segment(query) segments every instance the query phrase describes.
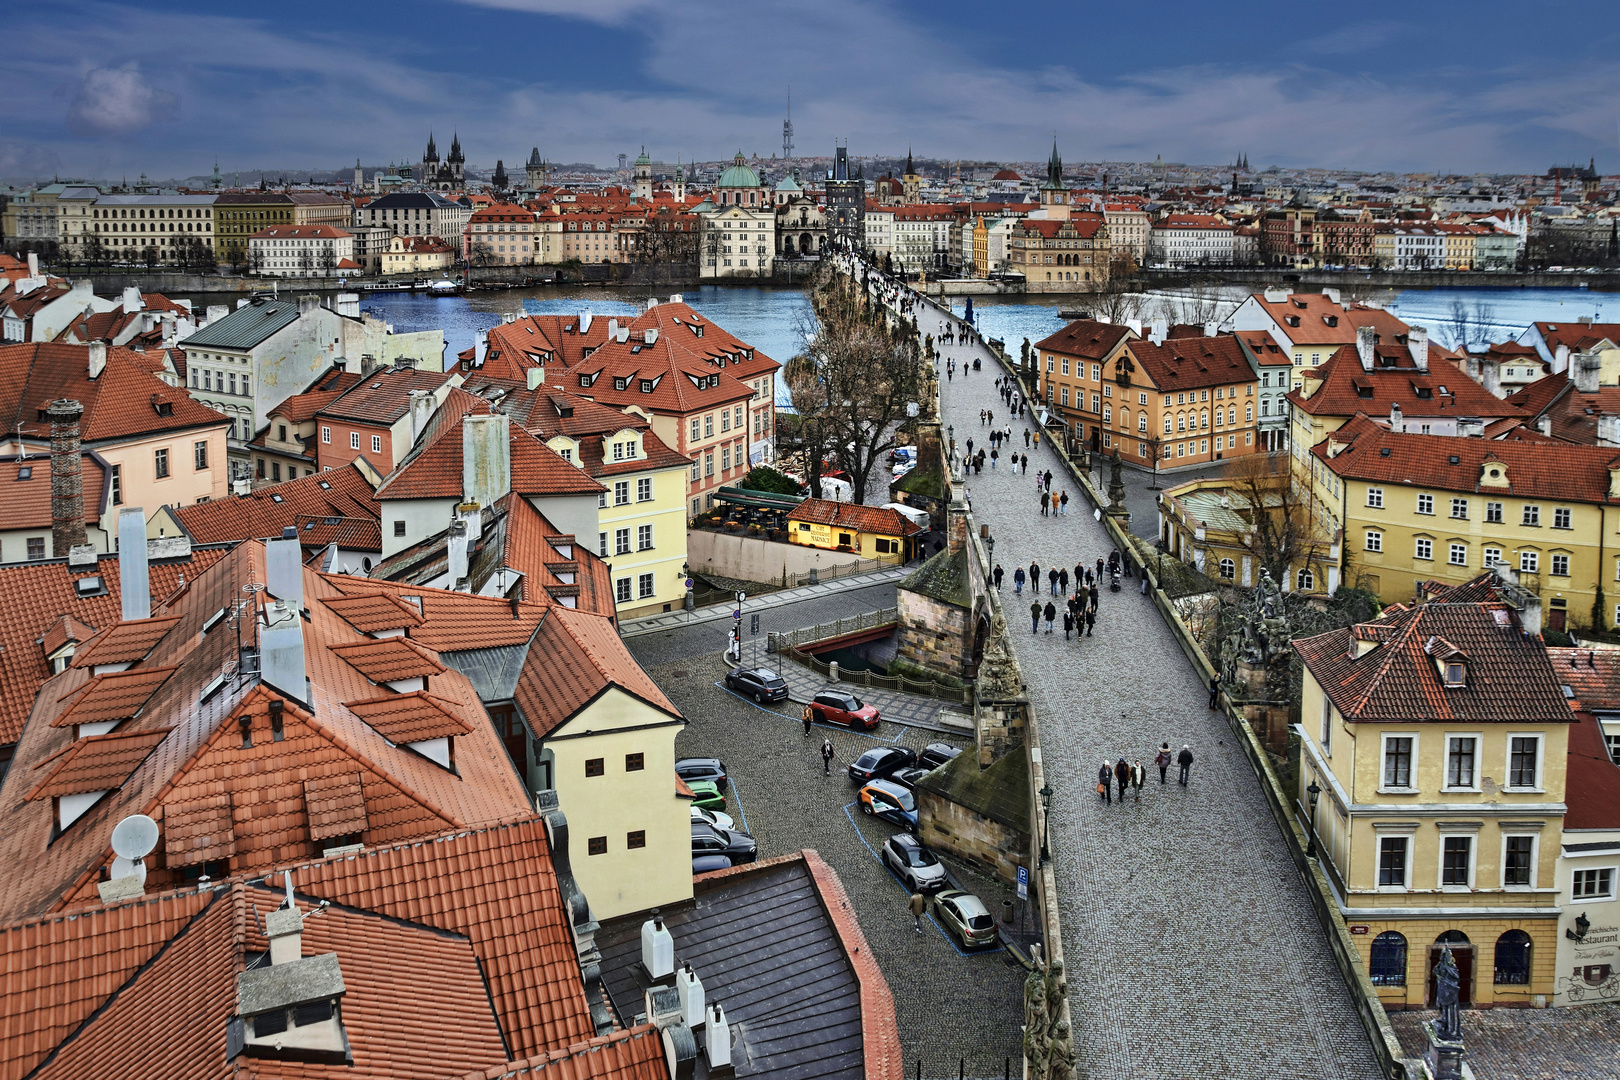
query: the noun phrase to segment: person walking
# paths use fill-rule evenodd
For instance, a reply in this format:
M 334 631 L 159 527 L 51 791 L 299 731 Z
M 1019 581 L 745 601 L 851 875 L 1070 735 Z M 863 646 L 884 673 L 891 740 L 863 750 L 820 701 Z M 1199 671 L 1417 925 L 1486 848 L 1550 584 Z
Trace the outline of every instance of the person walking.
M 1054 596 L 1060 595 L 1058 588 L 1058 579 L 1059 577 L 1057 568 L 1048 570 L 1048 578 L 1050 594 Z
M 1025 572 L 1021 565 L 1014 570 L 1013 580 L 1015 587 L 1015 595 L 1021 597 L 1024 584 L 1026 579 Z
M 1069 575 L 1067 568 L 1058 571 L 1058 582 L 1061 590 L 1059 595 L 1068 595 Z
M 1065 632 L 1065 641 L 1070 640 L 1070 636 L 1074 623 L 1074 616 L 1071 608 L 1063 613 L 1063 624 Z
M 921 923 L 921 919 L 926 910 L 926 901 L 922 893 L 911 893 L 908 903 L 909 910 L 914 919 L 914 927 L 917 934 L 922 936 L 923 930 Z
M 1208 706 L 1209 710 L 1214 710 L 1217 708 L 1220 689 L 1220 683 L 1218 673 L 1210 677 L 1208 687 L 1210 696 Z
M 1099 583 L 1103 578 L 1105 561 L 1103 557 L 1099 556 L 1096 561 L 1096 579 Z
M 1030 448 L 1030 440 L 1031 434 L 1028 428 L 1026 426 L 1023 431 L 1025 449 Z
M 992 470 L 996 470 L 999 455 L 998 450 L 993 447 L 989 454 Z
M 1027 475 L 1029 460 L 1027 453 L 1021 455 L 1021 465 L 1023 474 Z
M 1003 570 L 1001 566 L 997 563 L 994 568 L 992 574 L 995 586 L 998 591 L 1002 588 Z
M 1031 604 L 1032 626 L 1032 634 L 1038 633 L 1039 627 L 1039 622 L 1042 612 L 1041 603 L 1037 600 Z
M 1145 770 L 1139 759 L 1132 764 L 1130 775 L 1131 784 L 1134 790 L 1134 801 L 1140 802 L 1141 792 L 1145 779 Z
M 824 775 L 830 775 L 830 763 L 833 759 L 835 755 L 834 747 L 829 738 L 825 738 L 821 750 L 821 755 L 824 767 Z
M 1066 516 L 1067 506 L 1069 502 L 1069 497 L 1065 488 L 1061 494 L 1059 499 L 1060 505 L 1060 516 Z
M 1119 800 L 1122 804 L 1125 800 L 1126 789 L 1130 782 L 1130 766 L 1125 758 L 1121 756 L 1114 767 L 1114 774 L 1117 785 Z
M 1047 470 L 1044 475 L 1044 486 L 1047 491 L 1051 490 L 1053 475 L 1051 471 Z
M 1083 564 L 1077 563 L 1074 570 L 1074 580 L 1076 584 L 1076 590 L 1079 592 L 1084 584 L 1090 584 L 1084 570 Z
M 1140 576 L 1140 594 L 1144 596 L 1147 594 L 1148 588 L 1148 576 L 1147 576 L 1144 568 Z
M 1038 489 L 1038 498 L 1041 516 L 1048 516 L 1048 505 L 1047 500 L 1043 492 Z
M 1040 433 L 1037 429 L 1033 434 L 1033 448 L 1037 450 L 1039 449 L 1040 441 Z
M 1096 615 L 1095 608 L 1088 610 L 1085 616 L 1086 626 L 1086 636 L 1092 636 L 1092 631 L 1094 626 Z
M 1177 762 L 1179 767 L 1178 782 L 1184 786 L 1188 785 L 1190 769 L 1194 759 L 1189 745 L 1184 744 L 1177 757 Z
M 1053 631 L 1053 627 L 1056 615 L 1056 608 L 1049 600 L 1044 609 L 1044 616 L 1046 624 L 1046 634 L 1050 635 Z
M 1111 790 L 1112 766 L 1105 760 L 1100 767 L 1098 775 L 1098 794 L 1106 803 L 1111 804 L 1112 800 Z
M 1168 741 L 1163 741 L 1154 758 L 1154 762 L 1160 770 L 1161 785 L 1166 784 L 1166 775 L 1168 767 L 1173 760 Z
M 1088 596 L 1089 610 L 1094 612 L 1098 610 L 1100 597 L 1099 586 L 1097 582 L 1093 581 L 1088 587 Z
M 1032 561 L 1029 568 L 1029 584 L 1033 592 L 1039 593 L 1041 579 L 1039 563 Z
M 813 719 L 812 711 L 807 704 L 802 711 L 801 717 L 803 724 L 803 732 L 805 737 L 810 737 Z

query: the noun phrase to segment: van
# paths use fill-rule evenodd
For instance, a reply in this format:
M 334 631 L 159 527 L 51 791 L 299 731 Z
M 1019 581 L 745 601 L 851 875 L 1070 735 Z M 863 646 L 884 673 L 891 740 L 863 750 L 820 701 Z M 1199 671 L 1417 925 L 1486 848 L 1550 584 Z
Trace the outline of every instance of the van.
M 882 505 L 886 508 L 892 509 L 915 524 L 924 531 L 928 531 L 930 527 L 930 515 L 925 511 L 901 503 L 891 502 Z

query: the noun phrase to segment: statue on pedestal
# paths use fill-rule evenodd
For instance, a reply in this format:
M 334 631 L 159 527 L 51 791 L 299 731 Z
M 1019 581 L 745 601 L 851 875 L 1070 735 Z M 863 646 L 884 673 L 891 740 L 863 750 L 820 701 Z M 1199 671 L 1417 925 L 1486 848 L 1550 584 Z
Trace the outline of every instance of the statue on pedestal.
M 1060 1021 L 1055 1025 L 1049 1057 L 1048 1080 L 1069 1080 L 1073 1076 L 1076 1063 L 1076 1057 L 1070 1025 L 1065 1021 Z
M 1004 616 L 998 611 L 992 618 L 988 637 L 978 670 L 977 685 L 977 696 L 980 700 L 1003 701 L 1017 698 L 1021 692 L 1021 678 L 1015 661 L 1006 645 L 1007 628 Z
M 1110 478 L 1108 488 L 1110 504 L 1108 513 L 1117 514 L 1123 514 L 1127 512 L 1124 506 L 1125 489 L 1122 478 L 1122 464 L 1117 447 L 1110 457 Z
M 1436 1025 L 1436 1036 L 1451 1042 L 1461 1042 L 1459 998 L 1460 977 L 1451 951 L 1448 945 L 1442 951 L 1441 957 L 1433 969 L 1436 980 L 1436 1003 L 1438 1014 Z

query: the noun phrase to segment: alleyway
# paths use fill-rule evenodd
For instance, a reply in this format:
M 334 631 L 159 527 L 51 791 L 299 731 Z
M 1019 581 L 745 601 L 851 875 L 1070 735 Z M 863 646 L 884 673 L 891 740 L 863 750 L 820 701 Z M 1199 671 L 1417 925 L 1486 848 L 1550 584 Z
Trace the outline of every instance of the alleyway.
M 1360 1022 L 1250 767 L 1155 608 L 1132 577 L 1117 594 L 1104 585 L 1093 637 L 1065 642 L 1060 613 L 1054 634 L 1030 635 L 1029 596 L 1014 597 L 1013 568 L 1089 565 L 1112 550 L 1104 531 L 1045 444 L 1029 452 L 1030 475 L 1014 475 L 1005 464 L 967 479 L 976 524 L 989 523 L 1006 577 L 1001 596 L 1013 641 L 1039 720 L 1053 795 L 1051 830 L 1080 1063 L 1089 1077 L 1377 1077 L 1378 1070 Z M 992 409 L 999 425 L 1010 423 L 1019 453 L 1028 419 L 1012 420 L 994 385 L 1001 371 L 984 347 L 956 345 L 941 350 L 958 361 L 954 379 L 941 372 L 943 423 L 954 426 L 957 444 L 989 445 L 978 411 Z M 1099 765 L 1122 757 L 1143 762 L 1150 774 L 1140 802 L 1104 804 L 1095 792 Z M 1162 787 L 1151 758 L 1162 740 L 1176 752 L 1189 743 L 1196 759 L 1188 788 L 1177 785 L 1175 765 Z M 1055 491 L 1069 486 L 1069 513 L 1056 518 L 1038 512 L 1035 473 L 1050 467 Z M 943 316 L 931 306 L 920 311 L 919 325 L 938 340 Z M 962 372 L 977 354 L 982 371 Z

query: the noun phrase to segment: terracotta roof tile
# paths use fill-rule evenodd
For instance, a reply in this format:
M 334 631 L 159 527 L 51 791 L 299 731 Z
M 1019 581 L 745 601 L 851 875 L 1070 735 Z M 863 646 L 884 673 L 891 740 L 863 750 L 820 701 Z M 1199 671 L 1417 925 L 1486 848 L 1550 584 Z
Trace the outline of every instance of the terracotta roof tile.
M 905 537 L 922 531 L 917 525 L 896 511 L 886 507 L 872 507 L 859 504 L 812 498 L 804 500 L 787 515 L 787 520 L 826 524 L 831 527 L 852 529 L 865 533 Z
M 363 633 L 420 626 L 423 620 L 421 614 L 413 607 L 396 598 L 394 593 L 386 591 L 375 591 L 361 595 L 337 597 L 326 601 L 326 605 Z
M 426 437 L 376 491 L 378 499 L 461 498 L 463 491 L 461 419 L 458 415 L 428 441 Z M 524 495 L 595 494 L 605 489 L 601 484 L 567 462 L 538 439 L 514 423 L 509 430 L 511 491 Z M 449 397 L 439 411 L 452 406 Z M 479 402 L 481 412 L 487 412 L 487 404 Z
M 1569 346 L 1574 351 L 1579 351 L 1581 341 L 1588 338 L 1605 339 L 1614 342 L 1620 342 L 1620 323 L 1584 323 L 1578 321 L 1565 323 L 1538 322 L 1534 324 L 1539 331 L 1549 350 L 1554 350 L 1561 344 Z
M 261 488 L 249 493 L 173 509 L 174 515 L 196 543 L 234 542 L 252 538 L 279 537 L 286 526 L 297 528 L 300 541 L 307 551 L 331 541 L 319 530 L 328 518 L 340 518 L 334 525 L 347 522 L 359 526 L 359 535 L 350 536 L 345 546 L 367 551 L 381 551 L 380 508 L 366 474 L 353 464 Z M 305 525 L 316 525 L 316 530 L 306 530 Z
M 108 790 L 118 788 L 164 738 L 169 728 L 156 731 L 117 732 L 81 738 L 66 749 L 60 756 L 41 763 L 36 769 L 55 762 L 50 770 L 24 798 L 32 801 L 66 795 Z
M 455 704 L 425 692 L 418 691 L 350 702 L 345 705 L 393 743 L 403 744 L 466 734 L 471 728 L 457 714 Z
M 231 800 L 228 792 L 221 791 L 165 807 L 163 817 L 163 836 L 166 862 L 171 865 L 186 866 L 227 858 L 236 851 Z
M 1575 712 L 1575 722 L 1569 733 L 1564 801 L 1567 807 L 1563 822 L 1565 843 L 1571 842 L 1570 830 L 1620 829 L 1620 768 L 1609 755 L 1601 725 L 1589 711 Z
M 6 525 L 8 529 L 51 529 L 53 517 L 51 502 L 51 462 L 48 454 L 33 453 L 0 459 L 0 491 L 5 491 Z M 85 524 L 95 527 L 107 507 L 111 489 L 105 478 L 104 460 L 94 451 L 81 454 L 81 479 Z
M 1296 408 L 1311 415 L 1352 416 L 1361 411 L 1373 415 L 1388 415 L 1392 405 L 1399 404 L 1404 415 L 1416 417 L 1462 417 L 1467 418 L 1524 417 L 1523 410 L 1513 403 L 1499 399 L 1470 378 L 1450 366 L 1435 367 L 1435 353 L 1431 344 L 1428 372 L 1413 367 L 1407 346 L 1379 347 L 1381 354 L 1401 361 L 1388 367 L 1377 363 L 1371 370 L 1363 369 L 1355 345 L 1342 346 L 1318 367 L 1302 369 L 1303 378 L 1320 382 L 1307 398 L 1299 391 L 1291 391 L 1287 398 Z
M 18 433 L 40 439 L 49 438 L 50 422 L 39 415 L 44 403 L 60 398 L 78 399 L 85 409 L 80 423 L 85 447 L 137 436 L 205 427 L 223 427 L 230 422 L 225 416 L 193 400 L 182 390 L 172 388 L 141 367 L 134 354 L 122 348 L 109 348 L 106 367 L 95 380 L 88 376 L 88 345 L 37 343 L 0 346 L 0 423 L 8 433 Z M 170 413 L 164 416 L 155 405 L 160 402 L 166 404 Z
M 536 736 L 545 737 L 605 690 L 614 686 L 679 719 L 681 714 L 630 655 L 611 619 L 561 606 L 552 607 L 535 636 L 517 683 L 515 698 Z
M 72 667 L 84 667 L 137 662 L 144 658 L 180 619 L 172 616 L 118 622 L 96 637 L 92 643 L 75 654 Z
M 500 597 L 488 597 L 385 580 L 355 578 L 344 575 L 330 575 L 327 580 L 350 596 L 393 595 L 410 607 L 414 598 L 421 603 L 422 622 L 409 630 L 412 641 L 437 651 L 450 651 L 518 644 L 528 641 L 546 611 L 542 603 L 520 602 L 518 619 L 513 618 L 510 602 Z
M 338 836 L 363 833 L 367 825 L 367 817 L 360 773 L 354 772 L 332 776 L 312 778 L 303 782 L 311 837 L 317 840 Z
M 1060 330 L 1037 343 L 1034 348 L 1042 351 L 1055 352 L 1097 360 L 1107 357 L 1118 345 L 1120 341 L 1134 336 L 1130 328 L 1091 320 L 1079 320 L 1070 323 Z
M 330 368 L 311 383 L 311 387 L 302 393 L 290 396 L 270 411 L 269 416 L 282 418 L 294 424 L 312 420 L 318 411 L 341 394 L 357 385 L 361 379 L 360 373 Z
M 1145 374 L 1160 391 L 1168 391 L 1230 384 L 1254 380 L 1256 374 L 1245 347 L 1235 335 L 1208 336 L 1168 339 L 1160 346 L 1146 340 L 1133 340 L 1126 347 Z
M 70 614 L 64 614 L 38 641 L 41 650 L 48 657 L 69 644 L 75 645 L 86 642 L 95 635 L 96 631 Z
M 445 672 L 445 667 L 425 649 L 404 638 L 395 638 L 334 645 L 330 647 L 332 652 L 346 661 L 373 682 L 382 683 L 429 677 Z
M 52 726 L 61 727 L 123 720 L 136 716 L 158 688 L 177 669 L 173 667 L 155 667 L 95 676 L 81 688 L 69 692 L 73 697 L 70 708 L 58 715 L 52 722 Z
M 1568 686 L 1573 693 L 1572 706 L 1589 712 L 1620 711 L 1620 650 L 1559 647 L 1549 647 L 1546 652 L 1561 685 Z
M 320 408 L 317 415 L 378 425 L 391 425 L 406 415 L 410 408 L 410 393 L 414 390 L 436 391 L 454 373 L 406 368 L 384 368 L 373 372 L 360 379 L 355 385 Z

